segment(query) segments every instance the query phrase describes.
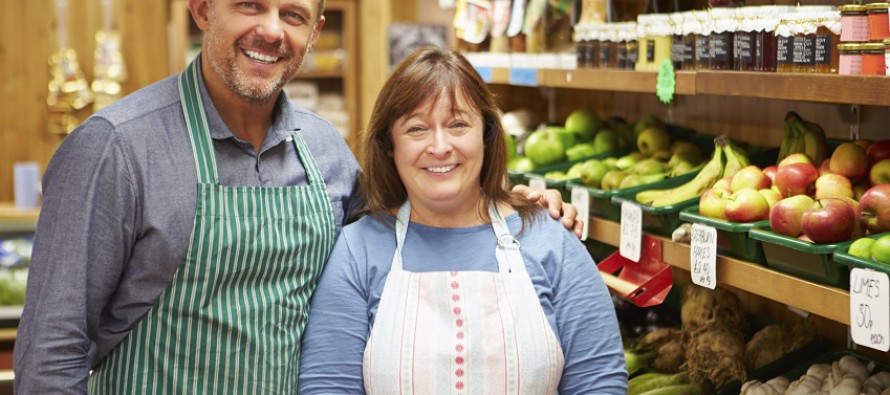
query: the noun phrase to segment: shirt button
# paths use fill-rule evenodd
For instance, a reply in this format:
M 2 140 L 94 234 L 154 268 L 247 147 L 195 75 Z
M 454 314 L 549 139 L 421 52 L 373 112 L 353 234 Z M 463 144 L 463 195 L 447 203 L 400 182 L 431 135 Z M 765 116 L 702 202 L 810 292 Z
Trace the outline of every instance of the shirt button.
M 293 141 L 293 137 L 292 136 L 288 136 L 286 139 L 287 142 L 289 142 Z

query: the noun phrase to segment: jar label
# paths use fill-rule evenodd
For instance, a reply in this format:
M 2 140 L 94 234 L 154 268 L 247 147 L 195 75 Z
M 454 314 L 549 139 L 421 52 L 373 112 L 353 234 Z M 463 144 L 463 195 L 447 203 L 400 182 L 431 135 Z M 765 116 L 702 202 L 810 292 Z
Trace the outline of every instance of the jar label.
M 797 66 L 815 66 L 815 37 L 805 37 L 796 36 L 793 40 L 793 63 Z
M 864 15 L 852 15 L 850 16 L 842 16 L 841 21 L 842 21 L 842 25 L 840 41 L 849 42 L 863 42 L 868 41 L 868 18 Z
M 694 40 L 684 40 L 682 47 L 683 47 L 682 52 L 682 61 L 686 64 L 690 64 L 695 61 L 696 51 L 696 44 Z
M 713 34 L 710 39 L 711 57 L 711 61 L 731 63 L 732 59 L 732 33 L 722 33 L 720 34 Z
M 815 39 L 814 59 L 815 65 L 830 65 L 832 60 L 832 35 L 817 35 Z
M 753 64 L 754 58 L 754 50 L 755 42 L 750 34 L 742 33 L 734 35 L 734 57 L 737 61 L 739 65 L 749 65 Z
M 617 51 L 617 64 L 619 69 L 626 69 L 627 67 L 628 49 L 626 43 L 619 43 Z
M 711 56 L 711 52 L 709 41 L 710 41 L 708 36 L 696 35 L 695 41 L 696 59 L 699 61 L 709 61 Z
M 655 41 L 653 40 L 646 40 L 646 62 L 649 63 L 653 63 L 655 58 Z
M 685 46 L 682 40 L 682 36 L 674 36 L 671 45 L 671 60 L 673 63 L 675 69 L 680 69 L 684 58 L 684 52 Z
M 839 60 L 839 75 L 861 75 L 862 71 L 862 54 L 854 54 L 852 55 L 840 55 Z
M 599 49 L 599 61 L 600 67 L 608 67 L 609 59 L 609 44 L 606 42 L 601 42 Z
M 585 46 L 586 50 L 585 58 L 589 66 L 599 65 L 599 53 L 600 47 L 598 43 L 594 41 L 589 43 Z
M 779 36 L 777 42 L 777 64 L 789 64 L 793 62 L 793 57 L 794 47 L 793 38 L 787 37 Z
M 639 57 L 639 55 L 636 43 L 634 41 L 634 45 L 629 48 L 627 56 L 627 69 L 635 69 L 635 67 Z

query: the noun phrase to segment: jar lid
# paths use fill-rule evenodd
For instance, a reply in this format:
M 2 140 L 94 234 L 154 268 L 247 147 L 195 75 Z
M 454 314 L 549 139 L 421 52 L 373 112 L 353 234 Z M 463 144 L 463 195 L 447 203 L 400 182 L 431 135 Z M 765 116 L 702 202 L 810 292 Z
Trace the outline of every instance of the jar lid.
M 838 44 L 838 49 L 842 51 L 846 50 L 853 51 L 858 50 L 862 50 L 863 48 L 863 44 L 861 43 L 855 42 L 857 43 L 844 43 Z
M 872 3 L 865 5 L 866 10 L 886 10 L 890 7 L 890 3 Z
M 867 51 L 874 50 L 878 50 L 883 51 L 884 49 L 884 44 L 882 43 L 867 43 L 865 44 L 861 44 L 863 50 Z
M 884 39 L 882 43 L 886 46 L 890 46 L 890 38 L 885 38 L 887 39 Z
M 862 12 L 866 10 L 866 6 L 864 5 L 852 4 L 847 4 L 849 5 L 844 5 L 838 6 L 838 10 L 842 12 Z

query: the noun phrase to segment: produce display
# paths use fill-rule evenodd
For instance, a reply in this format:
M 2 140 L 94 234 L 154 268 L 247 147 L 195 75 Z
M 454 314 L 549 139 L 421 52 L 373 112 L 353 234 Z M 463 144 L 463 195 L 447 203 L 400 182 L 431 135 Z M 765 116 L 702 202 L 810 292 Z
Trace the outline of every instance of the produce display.
M 765 382 L 754 380 L 744 383 L 741 390 L 741 395 L 799 395 L 820 394 L 843 395 L 885 395 L 890 394 L 890 372 L 884 371 L 874 371 L 874 364 L 851 355 L 847 354 L 835 360 L 822 363 L 814 363 L 807 368 L 805 373 L 796 378 L 783 376 L 776 377 Z
M 876 239 L 870 238 L 861 238 L 853 242 L 848 249 L 849 254 L 856 257 L 868 260 L 872 260 L 876 262 L 890 265 L 890 234 L 888 234 Z

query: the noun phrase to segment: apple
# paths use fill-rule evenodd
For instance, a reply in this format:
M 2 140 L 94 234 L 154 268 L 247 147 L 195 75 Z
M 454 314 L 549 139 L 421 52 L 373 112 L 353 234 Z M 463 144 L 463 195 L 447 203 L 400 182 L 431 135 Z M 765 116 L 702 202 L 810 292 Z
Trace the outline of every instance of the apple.
M 590 159 L 592 160 L 585 161 L 580 169 L 579 169 L 581 181 L 586 185 L 595 188 L 599 188 L 604 176 L 610 170 L 602 162 L 596 159 Z
M 868 147 L 875 141 L 864 139 L 858 139 L 852 142 L 858 145 L 867 151 Z
M 811 164 L 799 162 L 779 167 L 776 175 L 776 179 L 775 183 L 783 197 L 789 197 L 797 195 L 813 195 L 815 191 L 815 183 L 818 178 L 818 170 Z
M 616 133 L 607 129 L 603 129 L 598 132 L 594 138 L 593 144 L 597 154 L 602 153 L 617 149 L 621 146 L 618 137 Z
M 731 191 L 739 191 L 748 188 L 758 190 L 772 187 L 772 181 L 767 177 L 757 165 L 749 165 L 738 171 L 733 177 L 731 183 Z
M 821 244 L 828 244 L 841 242 L 850 239 L 854 234 L 856 227 L 856 214 L 849 204 L 841 199 L 829 198 L 816 201 L 817 202 L 804 212 L 801 219 L 801 226 L 804 232 L 813 242 Z
M 844 197 L 853 198 L 854 196 L 853 186 L 849 179 L 841 175 L 829 173 L 820 176 L 816 181 L 815 199 L 832 198 L 839 198 Z
M 865 259 L 871 259 L 871 246 L 875 243 L 876 239 L 866 238 L 860 238 L 852 243 L 849 248 L 847 253 L 853 256 Z
M 813 160 L 807 155 L 803 153 L 796 153 L 789 155 L 783 159 L 777 164 L 779 169 L 788 165 L 796 163 L 804 163 L 815 166 Z
M 810 239 L 807 235 L 803 234 L 802 234 L 797 238 L 800 240 L 810 243 L 814 243 L 812 239 Z
M 867 156 L 869 160 L 869 164 L 873 166 L 876 163 L 884 159 L 890 158 L 890 139 L 884 140 L 877 141 L 868 146 L 867 152 Z
M 754 189 L 742 189 L 732 194 L 729 198 L 725 208 L 726 219 L 735 222 L 746 223 L 769 219 L 770 208 L 766 198 Z
M 867 190 L 862 196 L 859 201 L 858 216 L 861 225 L 873 234 L 890 231 L 890 184 L 883 184 L 874 186 Z
M 870 250 L 871 254 L 871 258 L 880 263 L 890 264 L 890 235 L 885 235 L 876 240 L 874 244 L 872 245 Z
M 819 172 L 820 176 L 822 175 L 831 173 L 830 170 L 830 158 L 826 158 L 821 164 L 819 167 Z
M 602 126 L 602 122 L 595 112 L 588 110 L 578 110 L 569 114 L 565 121 L 565 129 L 575 134 L 577 140 L 581 142 L 587 142 L 593 140 L 596 133 Z
M 727 190 L 732 191 L 731 184 L 733 177 L 734 176 L 728 176 L 722 178 L 715 183 L 712 187 L 715 188 L 722 188 Z
M 831 157 L 829 168 L 831 173 L 842 175 L 853 181 L 858 181 L 864 179 L 868 176 L 868 158 L 865 150 L 860 146 L 854 143 L 844 143 L 837 147 Z
M 566 135 L 558 132 L 558 128 L 550 127 L 550 131 L 544 130 L 539 130 L 530 134 L 524 145 L 524 151 L 527 157 L 537 166 L 541 166 L 559 162 L 565 159 L 565 152 L 566 146 L 560 137 Z M 575 137 L 568 134 L 572 139 Z
M 600 189 L 607 191 L 615 190 L 619 189 L 620 185 L 623 180 L 629 173 L 625 171 L 621 170 L 611 170 L 605 174 L 602 179 Z
M 774 232 L 792 237 L 796 237 L 802 234 L 801 219 L 804 212 L 814 205 L 814 200 L 806 195 L 797 195 L 780 200 L 772 209 L 769 216 L 770 225 Z
M 728 199 L 732 194 L 732 192 L 724 188 L 713 187 L 705 192 L 700 199 L 699 204 L 699 213 L 707 217 L 726 220 L 725 209 L 726 204 L 730 201 Z
M 770 188 L 768 189 L 761 189 L 757 191 L 764 196 L 771 210 L 782 198 L 781 194 L 775 190 Z
M 869 184 L 867 183 L 861 183 L 853 185 L 854 196 L 853 198 L 858 201 L 864 193 L 869 188 Z
M 659 151 L 670 151 L 670 140 L 667 132 L 663 127 L 654 126 L 643 129 L 637 137 L 637 146 L 639 151 L 643 156 L 648 157 Z
M 775 165 L 772 165 L 768 166 L 763 169 L 763 173 L 768 176 L 773 183 L 775 182 L 775 178 L 778 167 Z
M 890 157 L 879 161 L 873 165 L 870 171 L 869 176 L 869 181 L 873 186 L 890 183 Z

